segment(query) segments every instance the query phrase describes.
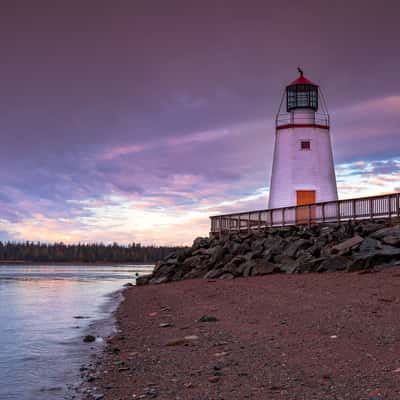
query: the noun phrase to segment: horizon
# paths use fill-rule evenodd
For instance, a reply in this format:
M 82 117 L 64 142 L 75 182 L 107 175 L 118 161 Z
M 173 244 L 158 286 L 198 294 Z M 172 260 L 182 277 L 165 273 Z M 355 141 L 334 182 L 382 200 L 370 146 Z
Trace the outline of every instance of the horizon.
M 5 0 L 0 7 L 1 61 L 1 145 L 0 241 L 62 242 L 66 244 L 97 243 L 127 245 L 133 242 L 146 246 L 181 246 L 191 244 L 195 236 L 208 236 L 210 215 L 267 208 L 275 128 L 274 120 L 285 86 L 297 77 L 297 67 L 301 66 L 306 77 L 320 86 L 328 105 L 339 199 L 369 196 L 400 191 L 399 129 L 400 125 L 400 53 L 395 49 L 400 37 L 397 18 L 400 3 L 390 0 L 383 7 L 359 1 L 340 2 L 326 6 L 315 0 L 295 5 L 288 1 L 268 2 L 259 0 L 216 3 L 208 0 L 192 6 L 179 0 L 172 0 L 155 8 L 145 2 L 113 6 L 89 0 L 54 6 L 51 1 L 38 0 L 34 7 L 26 0 L 22 0 L 18 6 Z

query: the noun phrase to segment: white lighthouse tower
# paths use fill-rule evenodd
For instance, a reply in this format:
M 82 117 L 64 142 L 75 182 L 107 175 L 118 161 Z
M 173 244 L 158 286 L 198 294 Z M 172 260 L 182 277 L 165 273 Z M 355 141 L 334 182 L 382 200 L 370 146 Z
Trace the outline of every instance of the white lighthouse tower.
M 286 87 L 276 119 L 276 132 L 274 153 L 269 200 L 269 209 L 338 200 L 330 134 L 329 115 L 319 86 L 310 81 L 303 76 L 303 71 L 299 68 L 300 77 Z

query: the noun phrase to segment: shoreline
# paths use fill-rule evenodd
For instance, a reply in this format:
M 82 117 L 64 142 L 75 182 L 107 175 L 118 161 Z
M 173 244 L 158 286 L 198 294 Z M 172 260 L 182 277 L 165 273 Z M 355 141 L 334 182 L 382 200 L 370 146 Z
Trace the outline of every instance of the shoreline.
M 69 395 L 74 399 L 79 400 L 84 399 L 87 395 L 92 396 L 93 392 L 89 382 L 93 382 L 96 376 L 96 370 L 104 356 L 107 340 L 118 333 L 116 313 L 119 307 L 125 299 L 124 294 L 128 287 L 123 287 L 108 294 L 106 302 L 100 306 L 100 313 L 107 313 L 107 316 L 91 321 L 89 325 L 80 333 L 82 333 L 76 340 L 76 345 L 87 353 L 82 359 L 82 363 L 77 375 L 77 380 L 70 386 Z M 83 343 L 83 337 L 87 335 L 92 335 L 96 337 L 96 341 L 92 343 Z
M 321 274 L 285 275 L 280 274 L 230 280 L 188 280 L 166 284 L 134 287 L 124 290 L 125 300 L 120 304 L 116 313 L 118 332 L 107 340 L 103 355 L 99 360 L 91 387 L 96 387 L 95 394 L 104 399 L 154 398 L 161 399 L 263 399 L 292 400 L 301 398 L 331 400 L 340 398 L 386 400 L 400 398 L 400 361 L 396 355 L 400 353 L 400 267 L 393 267 L 374 273 L 348 273 L 338 272 Z M 215 317 L 217 322 L 197 322 L 204 315 Z M 85 399 L 96 398 L 90 394 Z

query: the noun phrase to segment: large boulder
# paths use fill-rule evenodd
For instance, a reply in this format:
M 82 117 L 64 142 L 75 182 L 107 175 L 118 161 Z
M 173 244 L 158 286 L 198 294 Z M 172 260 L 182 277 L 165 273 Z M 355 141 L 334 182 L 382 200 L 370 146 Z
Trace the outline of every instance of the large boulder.
M 316 270 L 318 272 L 323 272 L 327 271 L 331 272 L 340 271 L 346 270 L 346 269 L 349 265 L 351 261 L 349 258 L 343 256 L 337 255 L 335 255 L 325 259 L 321 262 Z
M 313 242 L 309 240 L 305 239 L 297 239 L 299 240 L 292 241 L 285 249 L 282 254 L 291 257 L 295 257 L 298 251 L 312 246 Z
M 387 265 L 388 266 L 395 263 L 400 260 L 400 249 L 390 246 L 382 246 L 382 249 L 378 250 L 374 252 L 363 254 L 356 256 L 347 268 L 347 272 L 351 272 L 366 269 L 370 269 L 379 266 Z
M 274 264 L 265 260 L 257 260 L 255 264 L 251 270 L 251 276 L 255 276 L 264 275 L 275 273 L 280 273 L 281 271 L 280 266 L 276 264 Z
M 389 237 L 399 237 L 400 239 L 400 225 L 396 225 L 396 226 L 380 229 L 375 232 L 371 235 L 372 238 L 380 240 L 384 240 L 384 238 Z
M 255 260 L 250 260 L 240 265 L 239 270 L 238 268 L 238 273 L 242 273 L 245 277 L 249 276 L 253 276 L 271 274 L 275 272 L 281 272 L 279 265 L 271 263 L 264 259 L 253 259 Z
M 348 253 L 349 251 L 354 249 L 360 246 L 360 245 L 363 241 L 362 237 L 358 235 L 356 235 L 351 238 L 343 241 L 336 245 L 331 248 L 331 253 L 334 254 L 340 254 L 342 255 Z
M 193 251 L 197 250 L 201 248 L 208 248 L 210 243 L 210 239 L 209 238 L 199 237 L 193 241 L 192 248 Z

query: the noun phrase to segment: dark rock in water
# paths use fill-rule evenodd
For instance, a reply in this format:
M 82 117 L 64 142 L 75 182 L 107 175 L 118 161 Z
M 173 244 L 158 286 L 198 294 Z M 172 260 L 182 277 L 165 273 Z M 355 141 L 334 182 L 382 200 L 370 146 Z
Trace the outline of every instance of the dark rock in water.
M 94 342 L 96 340 L 95 336 L 91 335 L 87 335 L 83 338 L 83 342 L 88 343 Z
M 126 283 L 122 286 L 125 287 L 130 287 L 135 286 L 131 283 L 129 282 L 127 283 Z

